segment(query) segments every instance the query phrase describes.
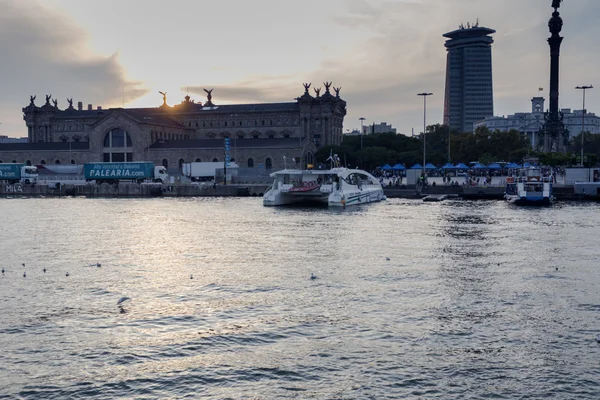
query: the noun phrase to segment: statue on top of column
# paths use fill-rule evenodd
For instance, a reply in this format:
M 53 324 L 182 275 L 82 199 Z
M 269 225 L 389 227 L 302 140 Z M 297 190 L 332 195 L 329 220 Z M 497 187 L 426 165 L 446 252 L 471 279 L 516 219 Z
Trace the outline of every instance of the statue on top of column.
M 564 0 L 553 0 L 552 5 L 553 8 L 555 8 L 555 10 L 559 8 L 560 7 L 560 3 Z
M 309 94 L 309 90 L 311 86 L 311 83 L 304 83 L 303 85 L 305 89 L 305 94 Z
M 30 105 L 35 105 L 34 102 L 36 98 L 36 95 L 32 95 L 34 96 L 30 96 Z
M 46 95 L 46 104 L 49 105 L 50 105 L 51 96 L 53 95 Z

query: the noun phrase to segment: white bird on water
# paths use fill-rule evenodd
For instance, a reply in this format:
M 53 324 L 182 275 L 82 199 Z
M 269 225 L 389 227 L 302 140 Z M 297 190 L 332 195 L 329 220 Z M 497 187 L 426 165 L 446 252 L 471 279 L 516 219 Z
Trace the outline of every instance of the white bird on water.
M 119 300 L 117 303 L 118 309 L 119 307 L 119 312 L 123 314 L 127 312 L 126 311 L 123 307 L 123 303 L 130 299 L 130 297 L 127 297 L 125 296 L 120 299 Z

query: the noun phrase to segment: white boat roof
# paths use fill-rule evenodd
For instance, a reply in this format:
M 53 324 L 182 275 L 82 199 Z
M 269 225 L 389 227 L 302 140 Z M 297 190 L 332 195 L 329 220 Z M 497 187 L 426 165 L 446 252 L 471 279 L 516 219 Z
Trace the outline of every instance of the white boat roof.
M 280 170 L 270 174 L 271 177 L 275 177 L 279 175 L 333 175 L 346 176 L 352 173 L 361 173 L 370 176 L 372 175 L 363 170 L 356 169 L 340 168 L 334 168 L 323 170 L 319 169 L 315 170 L 313 169 L 309 170 L 289 169 Z

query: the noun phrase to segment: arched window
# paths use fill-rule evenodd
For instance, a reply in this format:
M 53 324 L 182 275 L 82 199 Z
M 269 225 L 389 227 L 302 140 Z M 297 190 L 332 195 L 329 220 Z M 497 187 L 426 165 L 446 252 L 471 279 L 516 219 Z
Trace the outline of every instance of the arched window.
M 0 164 L 3 163 L 2 159 L 1 161 L 0 159 Z
M 179 169 L 181 170 L 183 169 L 184 159 L 180 158 L 178 161 Z
M 61 162 L 58 158 L 56 161 L 55 159 L 55 164 L 59 165 L 60 163 L 61 165 Z
M 46 162 L 43 158 L 40 163 L 40 164 L 45 165 L 46 165 Z
M 201 159 L 200 158 L 196 158 L 195 161 L 196 162 L 201 162 Z
M 168 161 L 167 159 L 163 159 L 162 161 L 162 165 L 166 168 L 168 168 Z
M 231 162 L 235 162 L 235 158 L 231 158 L 230 161 Z
M 268 170 L 272 169 L 272 162 L 271 158 L 266 158 L 265 163 L 266 169 Z
M 216 158 L 213 158 L 212 162 L 218 162 L 220 161 Z
M 17 163 L 17 161 L 16 160 L 12 160 L 12 163 Z
M 31 166 L 32 164 L 30 160 L 27 160 L 26 163 L 27 166 Z M 0 162 L 1 164 L 1 160 Z
M 249 158 L 247 162 L 248 168 L 253 168 L 254 166 L 254 162 L 253 158 Z
M 121 128 L 114 128 L 107 133 L 104 139 L 104 162 L 120 162 L 133 161 L 133 156 L 132 141 L 130 135 Z
M 76 161 L 73 159 L 71 159 L 70 163 L 72 164 L 76 164 Z

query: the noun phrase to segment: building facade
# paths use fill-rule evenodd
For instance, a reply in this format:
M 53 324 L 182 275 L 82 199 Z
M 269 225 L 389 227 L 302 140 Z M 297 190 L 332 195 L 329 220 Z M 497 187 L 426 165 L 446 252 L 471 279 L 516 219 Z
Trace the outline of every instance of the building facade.
M 314 153 L 319 147 L 340 144 L 342 139 L 343 121 L 346 114 L 346 102 L 339 97 L 339 88 L 334 88 L 335 95 L 330 93 L 331 82 L 326 82 L 324 95 L 317 89 L 313 97 L 309 92 L 310 84 L 305 84 L 305 93 L 293 102 L 285 103 L 214 105 L 211 90 L 205 103 L 195 102 L 188 96 L 179 104 L 170 107 L 164 94 L 162 106 L 154 108 L 118 108 L 104 109 L 90 105 L 85 109 L 80 101 L 76 109 L 69 98 L 69 108 L 60 110 L 56 101 L 47 96 L 45 104 L 38 108 L 35 103 L 35 96 L 30 97 L 30 104 L 22 109 L 28 133 L 28 143 L 0 143 L 0 161 L 26 163 L 34 165 L 50 163 L 61 164 L 67 163 L 149 161 L 175 169 L 183 162 L 202 161 L 222 161 L 224 157 L 224 138 L 231 139 L 234 160 L 239 166 L 279 169 L 284 167 L 284 160 L 297 160 L 298 166 L 314 163 Z
M 543 138 L 540 133 L 543 127 L 545 120 L 544 118 L 545 114 L 544 107 L 545 99 L 542 97 L 534 97 L 531 99 L 532 105 L 531 112 L 521 112 L 506 116 L 498 116 L 488 117 L 474 124 L 474 129 L 481 126 L 487 127 L 493 131 L 498 130 L 504 132 L 514 129 L 518 131 L 529 139 L 535 149 L 540 145 Z M 580 134 L 583 128 L 585 132 L 596 134 L 600 134 L 600 118 L 593 113 L 586 112 L 585 117 L 582 110 L 573 110 L 565 108 L 560 110 L 563 116 L 562 121 L 569 133 L 570 138 Z
M 493 40 L 490 35 L 496 31 L 488 28 L 480 27 L 476 24 L 473 27 L 465 27 L 461 25 L 459 29 L 442 35 L 448 39 L 445 43 L 447 54 L 446 76 L 444 106 L 444 124 L 463 132 L 472 132 L 474 122 L 479 121 L 486 117 L 493 116 L 492 46 Z

